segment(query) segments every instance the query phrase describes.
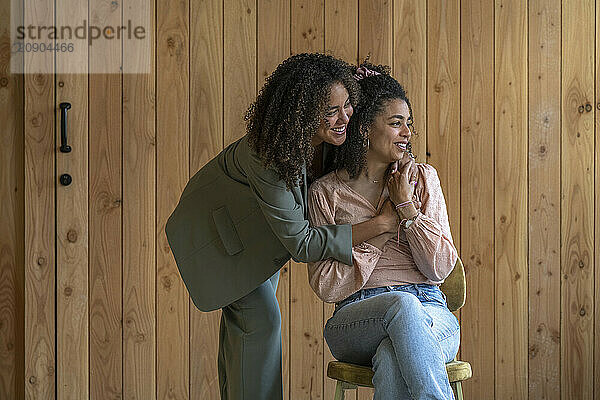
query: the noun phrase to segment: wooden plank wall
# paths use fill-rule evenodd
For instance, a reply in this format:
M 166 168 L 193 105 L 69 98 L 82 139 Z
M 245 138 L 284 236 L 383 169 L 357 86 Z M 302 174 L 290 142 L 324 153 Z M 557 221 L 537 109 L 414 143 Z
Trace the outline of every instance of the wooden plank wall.
M 0 398 L 12 398 L 16 400 L 22 400 L 25 394 L 24 369 L 25 365 L 24 354 L 25 350 L 24 301 L 24 268 L 25 254 L 24 231 L 25 214 L 24 203 L 24 84 L 23 75 L 11 73 L 10 36 L 9 28 L 11 19 L 11 9 L 2 5 L 0 11 L 0 119 L 2 126 L 0 136 L 4 144 L 0 152 L 0 227 Z M 12 55 L 22 65 L 23 57 Z M 18 19 L 24 19 L 22 13 Z
M 155 2 L 127 0 L 112 8 L 97 0 L 86 3 L 41 3 L 23 14 L 24 21 L 48 26 L 56 19 L 87 14 L 111 23 L 138 18 L 143 8 L 152 42 L 149 74 L 37 74 L 39 67 L 54 68 L 49 54 L 25 54 L 26 76 L 9 72 L 8 4 L 0 7 L 0 118 L 2 122 L 0 258 L 0 399 L 92 398 L 97 399 L 218 399 L 217 357 L 219 312 L 203 313 L 194 308 L 179 277 L 163 228 L 187 180 L 222 148 L 244 134 L 243 114 L 266 78 L 285 57 L 304 51 L 326 51 L 353 63 L 370 55 L 371 62 L 388 64 L 410 96 L 418 135 L 413 140 L 418 158 L 437 167 L 449 210 L 452 233 L 467 271 L 467 303 L 459 314 L 462 330 L 461 358 L 471 363 L 474 377 L 463 385 L 466 399 L 600 399 L 600 297 L 600 26 L 600 2 L 591 0 L 455 0 L 449 1 L 369 0 L 194 0 Z M 334 382 L 326 377 L 327 364 L 332 358 L 321 332 L 333 309 L 311 293 L 304 264 L 290 263 L 281 270 L 277 294 L 282 312 L 284 399 L 333 399 Z M 81 133 L 75 145 L 89 154 L 89 158 L 68 159 L 55 152 L 60 123 L 57 102 L 72 101 L 71 128 Z M 90 73 L 101 63 L 121 63 L 127 72 L 145 61 L 123 50 L 91 49 L 88 66 Z M 56 183 L 55 172 L 70 169 L 78 182 L 67 190 Z M 370 399 L 374 391 L 363 388 L 347 396 L 354 400 Z

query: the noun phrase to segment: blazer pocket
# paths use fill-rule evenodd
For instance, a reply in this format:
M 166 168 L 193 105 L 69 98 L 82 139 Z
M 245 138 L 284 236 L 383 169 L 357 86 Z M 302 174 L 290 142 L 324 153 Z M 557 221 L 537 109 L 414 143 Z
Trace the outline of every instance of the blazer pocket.
M 242 251 L 244 248 L 243 244 L 235 228 L 235 226 L 225 206 L 224 206 L 217 209 L 213 210 L 213 217 L 216 228 L 226 251 L 230 255 L 234 255 Z

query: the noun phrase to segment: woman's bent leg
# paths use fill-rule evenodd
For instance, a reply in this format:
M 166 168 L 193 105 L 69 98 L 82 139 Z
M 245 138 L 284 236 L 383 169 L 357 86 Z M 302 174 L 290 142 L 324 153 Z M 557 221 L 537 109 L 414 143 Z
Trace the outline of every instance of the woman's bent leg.
M 414 296 L 400 292 L 392 292 L 397 295 L 395 300 L 386 314 L 385 318 L 388 323 L 387 329 L 397 355 L 401 372 L 413 399 L 454 399 L 448 380 L 445 363 L 451 360 L 458 350 L 459 330 L 457 321 L 447 308 L 440 305 L 424 305 Z M 452 348 L 456 348 L 451 357 Z M 446 321 L 454 318 L 454 322 Z
M 410 399 L 410 394 L 401 373 L 395 351 L 390 338 L 386 337 L 379 345 L 373 358 L 373 367 L 374 375 L 372 381 L 375 388 L 373 400 L 404 399 Z
M 325 329 L 325 336 L 333 355 L 340 360 L 359 364 L 368 365 L 375 354 L 379 345 L 385 338 L 389 337 L 396 355 L 400 372 L 413 399 L 453 399 L 453 395 L 449 384 L 445 367 L 445 363 L 455 355 L 458 347 L 459 334 L 457 321 L 443 304 L 432 306 L 428 304 L 424 306 L 415 294 L 401 291 L 393 291 L 381 294 L 347 305 L 338 311 L 328 322 Z M 441 323 L 438 319 L 447 320 L 450 316 L 455 322 Z M 426 311 L 426 307 L 437 307 L 431 314 Z
M 281 345 L 281 318 L 276 296 L 276 282 L 272 278 L 244 297 L 222 309 L 218 363 L 221 394 L 222 400 L 277 400 L 282 399 Z

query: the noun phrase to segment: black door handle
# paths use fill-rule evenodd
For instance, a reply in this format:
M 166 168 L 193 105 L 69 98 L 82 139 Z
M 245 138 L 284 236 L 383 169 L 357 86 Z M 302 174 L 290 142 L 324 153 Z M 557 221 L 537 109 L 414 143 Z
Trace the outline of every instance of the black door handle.
M 67 110 L 71 108 L 71 104 L 64 102 L 59 104 L 61 111 L 61 142 L 60 151 L 64 153 L 71 152 L 71 148 L 67 143 Z

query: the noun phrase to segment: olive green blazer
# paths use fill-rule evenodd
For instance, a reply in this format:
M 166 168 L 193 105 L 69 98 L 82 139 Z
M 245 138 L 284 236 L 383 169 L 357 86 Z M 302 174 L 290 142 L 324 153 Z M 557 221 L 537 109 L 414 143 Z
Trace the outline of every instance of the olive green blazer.
M 287 189 L 284 181 L 280 180 L 275 171 L 265 168 L 259 158 L 249 147 L 246 135 L 226 148 L 192 177 L 184 189 L 179 202 L 166 224 L 166 235 L 180 273 L 192 300 L 199 310 L 210 311 L 228 305 L 249 293 L 269 278 L 291 258 L 301 262 L 310 262 L 330 258 L 334 258 L 346 264 L 352 265 L 351 225 L 335 225 L 311 227 L 306 219 L 307 211 L 307 185 L 305 168 L 303 172 L 303 184 Z

